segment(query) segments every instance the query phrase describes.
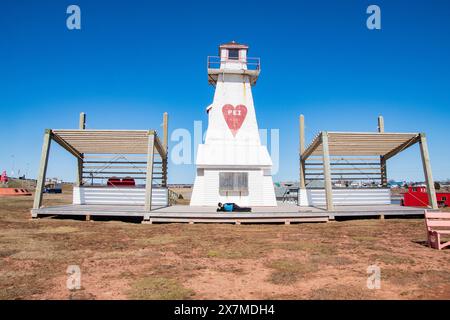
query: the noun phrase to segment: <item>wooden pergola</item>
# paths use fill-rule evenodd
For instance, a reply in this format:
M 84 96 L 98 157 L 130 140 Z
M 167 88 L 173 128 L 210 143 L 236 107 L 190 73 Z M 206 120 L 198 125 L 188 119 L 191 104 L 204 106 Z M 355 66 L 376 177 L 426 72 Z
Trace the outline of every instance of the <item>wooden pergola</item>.
M 386 161 L 415 144 L 419 142 L 425 179 L 430 205 L 433 209 L 437 209 L 437 203 L 426 137 L 425 133 L 388 133 L 384 131 L 384 121 L 382 116 L 378 117 L 378 132 L 339 132 L 323 131 L 316 135 L 311 143 L 305 149 L 304 117 L 302 114 L 299 119 L 300 125 L 300 188 L 306 189 L 307 174 L 321 177 L 315 180 L 323 180 L 325 189 L 327 211 L 334 210 L 332 190 L 332 181 L 346 177 L 350 179 L 363 179 L 369 177 L 374 177 L 380 180 L 382 186 L 387 187 L 387 178 Z M 307 172 L 311 170 L 321 170 L 320 174 Z
M 77 158 L 78 165 L 75 185 L 79 187 L 84 184 L 84 179 L 105 178 L 104 176 L 95 176 L 95 174 L 118 174 L 137 175 L 133 178 L 145 180 L 145 210 L 149 212 L 152 208 L 152 183 L 154 179 L 159 179 L 162 187 L 167 187 L 168 141 L 168 113 L 163 114 L 163 142 L 159 138 L 155 130 L 102 130 L 86 129 L 86 115 L 81 112 L 80 117 L 79 129 L 46 129 L 45 133 L 35 194 L 33 209 L 41 208 L 51 142 L 54 141 L 71 154 Z M 141 155 L 133 158 L 141 161 L 114 161 L 118 159 L 117 155 Z M 101 167 L 112 168 L 110 172 L 95 170 Z M 154 172 L 155 164 L 160 164 L 160 172 Z M 118 166 L 117 164 L 131 164 L 131 167 Z M 124 169 L 135 169 L 127 172 L 119 171 Z M 160 161 L 155 161 L 155 156 L 160 157 Z M 136 168 L 143 168 L 139 172 Z

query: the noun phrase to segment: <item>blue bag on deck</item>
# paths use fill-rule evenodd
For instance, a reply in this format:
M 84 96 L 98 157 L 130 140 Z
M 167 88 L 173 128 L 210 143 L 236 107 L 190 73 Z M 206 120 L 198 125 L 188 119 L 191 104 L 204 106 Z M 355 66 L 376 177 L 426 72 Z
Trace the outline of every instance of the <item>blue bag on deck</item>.
M 224 211 L 229 212 L 233 212 L 233 204 L 231 203 L 227 203 L 223 205 L 224 209 Z

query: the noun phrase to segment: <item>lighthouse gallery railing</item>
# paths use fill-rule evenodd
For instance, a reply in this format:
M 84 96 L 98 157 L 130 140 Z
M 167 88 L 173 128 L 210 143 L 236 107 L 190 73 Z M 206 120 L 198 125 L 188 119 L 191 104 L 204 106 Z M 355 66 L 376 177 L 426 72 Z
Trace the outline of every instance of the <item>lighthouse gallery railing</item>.
M 232 62 L 240 62 L 244 64 L 246 64 L 248 70 L 260 70 L 260 58 L 256 58 L 236 59 L 230 59 L 222 58 L 218 56 L 208 56 L 207 59 L 207 68 L 210 69 L 220 69 L 221 63 Z

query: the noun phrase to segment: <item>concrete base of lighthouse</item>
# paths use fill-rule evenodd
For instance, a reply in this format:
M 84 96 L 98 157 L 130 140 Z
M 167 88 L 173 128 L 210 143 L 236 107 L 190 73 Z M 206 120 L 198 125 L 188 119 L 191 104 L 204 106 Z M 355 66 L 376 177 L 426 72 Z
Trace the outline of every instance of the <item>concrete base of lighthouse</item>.
M 219 173 L 226 171 L 223 169 L 216 169 L 198 168 L 190 203 L 191 206 L 216 206 L 220 202 L 224 203 L 233 202 L 241 206 L 277 206 L 272 177 L 269 170 L 259 169 L 243 168 L 238 170 L 234 168 L 229 171 L 238 172 L 248 172 L 248 192 L 224 192 L 219 190 Z

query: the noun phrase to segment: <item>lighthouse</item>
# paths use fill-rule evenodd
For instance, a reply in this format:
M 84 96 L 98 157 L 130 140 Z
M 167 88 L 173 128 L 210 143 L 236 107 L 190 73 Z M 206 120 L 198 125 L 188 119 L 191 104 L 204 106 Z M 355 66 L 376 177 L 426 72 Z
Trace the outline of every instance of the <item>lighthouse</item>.
M 195 206 L 217 206 L 218 202 L 226 203 L 233 202 L 241 206 L 277 206 L 271 173 L 272 161 L 266 147 L 261 144 L 251 88 L 255 85 L 260 73 L 260 58 L 247 58 L 248 46 L 233 41 L 219 46 L 219 57 L 208 57 L 208 82 L 216 87 L 213 102 L 206 109 L 208 116 L 208 126 L 204 143 L 199 145 L 197 149 L 196 166 L 196 175 L 190 205 Z

